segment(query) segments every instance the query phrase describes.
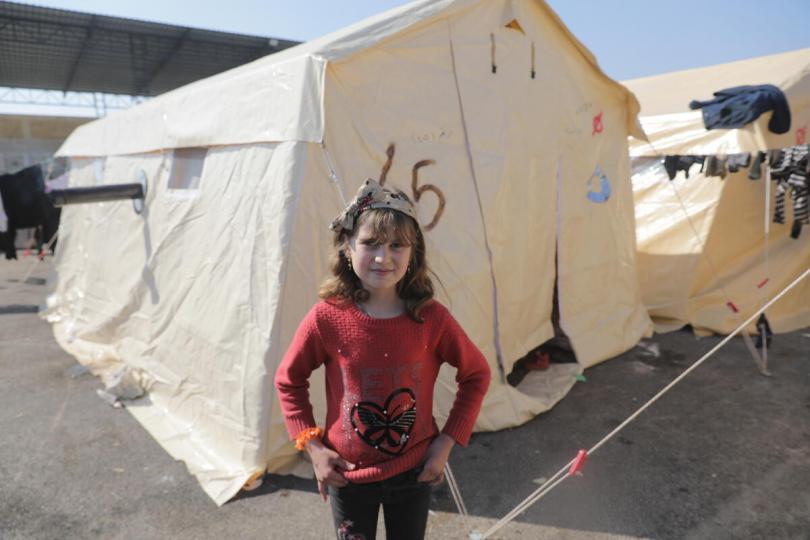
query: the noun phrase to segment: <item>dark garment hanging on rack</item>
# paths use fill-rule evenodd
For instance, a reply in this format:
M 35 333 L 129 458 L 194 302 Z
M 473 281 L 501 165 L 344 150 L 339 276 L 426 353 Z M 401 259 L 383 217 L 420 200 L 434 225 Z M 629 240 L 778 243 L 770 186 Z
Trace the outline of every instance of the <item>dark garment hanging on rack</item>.
M 703 118 L 706 129 L 721 129 L 740 128 L 755 120 L 766 111 L 773 110 L 773 114 L 768 124 L 768 128 L 772 133 L 781 134 L 790 131 L 791 117 L 789 106 L 784 94 L 778 87 L 766 84 L 755 86 L 741 86 L 724 89 L 713 93 L 714 99 L 703 101 L 694 100 L 689 103 L 689 108 L 693 110 L 702 108 Z

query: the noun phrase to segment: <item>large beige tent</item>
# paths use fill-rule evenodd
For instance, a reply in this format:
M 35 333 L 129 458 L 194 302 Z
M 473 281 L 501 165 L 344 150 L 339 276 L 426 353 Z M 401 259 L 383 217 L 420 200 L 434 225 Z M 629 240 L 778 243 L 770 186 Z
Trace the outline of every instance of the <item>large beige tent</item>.
M 173 456 L 185 461 L 217 504 L 231 498 L 249 477 L 262 471 L 308 473 L 288 441 L 271 378 L 297 325 L 316 299 L 332 244 L 328 226 L 363 179 L 380 175 L 390 143 L 396 149 L 387 182 L 416 195 L 421 224 L 434 222 L 440 192 L 445 202 L 444 213 L 426 234 L 430 263 L 442 282 L 438 293 L 491 363 L 494 378 L 476 428 L 489 431 L 516 425 L 551 407 L 573 386 L 577 372 L 632 347 L 652 327 L 638 292 L 627 136 L 637 132 L 637 102 L 625 88 L 603 75 L 592 56 L 542 1 L 492 0 L 417 1 L 319 39 L 188 86 L 77 129 L 59 152 L 73 159 L 72 186 L 132 182 L 145 175 L 149 188 L 143 213 L 137 215 L 128 201 L 64 208 L 56 285 L 48 314 L 61 345 L 102 376 L 123 375 L 149 392 L 127 408 Z M 580 364 L 558 364 L 527 377 L 517 390 L 504 383 L 498 372 L 553 335 L 551 316 L 557 254 L 561 324 L 572 343 Z M 436 414 L 441 424 L 455 393 L 453 372 L 442 372 L 436 392 Z M 322 379 L 314 376 L 311 397 L 322 414 Z M 412 186 L 413 165 L 428 158 L 436 163 L 418 169 L 418 186 Z
M 773 224 L 774 190 L 765 179 L 766 170 L 759 181 L 749 180 L 747 168 L 724 178 L 703 176 L 695 166 L 687 180 L 682 172 L 670 182 L 661 162 L 664 155 L 722 155 L 788 147 L 810 142 L 810 48 L 791 52 L 697 69 L 626 81 L 641 103 L 641 122 L 650 141 L 634 140 L 631 145 L 637 229 L 639 278 L 644 299 L 659 331 L 690 324 L 698 331 L 729 333 L 810 266 L 810 228 L 806 227 L 798 239 L 790 238 L 791 219 L 790 204 L 786 224 Z M 767 129 L 770 111 L 742 129 L 705 130 L 701 110 L 689 111 L 690 100 L 709 100 L 715 91 L 734 86 L 772 84 L 782 89 L 790 106 L 792 123 L 790 131 L 778 136 Z M 785 332 L 810 326 L 810 282 L 804 281 L 766 312 L 774 332 Z

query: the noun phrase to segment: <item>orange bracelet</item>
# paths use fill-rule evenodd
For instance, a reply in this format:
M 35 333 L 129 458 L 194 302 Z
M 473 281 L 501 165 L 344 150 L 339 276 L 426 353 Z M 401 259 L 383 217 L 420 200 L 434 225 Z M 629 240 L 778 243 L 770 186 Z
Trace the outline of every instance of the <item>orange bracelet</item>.
M 304 450 L 309 442 L 314 439 L 320 439 L 323 434 L 323 430 L 319 427 L 303 429 L 296 438 L 295 444 L 295 448 L 300 451 Z

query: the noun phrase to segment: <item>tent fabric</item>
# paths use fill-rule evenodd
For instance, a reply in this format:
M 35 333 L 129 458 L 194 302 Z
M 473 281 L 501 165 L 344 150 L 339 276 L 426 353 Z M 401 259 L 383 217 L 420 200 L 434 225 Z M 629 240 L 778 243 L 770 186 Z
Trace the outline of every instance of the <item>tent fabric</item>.
M 409 4 L 321 39 L 194 84 L 77 130 L 59 151 L 74 161 L 71 186 L 136 181 L 142 169 L 149 181 L 144 213 L 136 215 L 129 201 L 65 207 L 54 292 L 47 313 L 60 344 L 101 377 L 124 368 L 149 392 L 129 410 L 172 455 L 186 462 L 215 503 L 223 504 L 252 476 L 263 471 L 311 474 L 287 438 L 271 378 L 298 324 L 314 302 L 332 249 L 328 226 L 363 179 L 378 178 L 392 143 L 395 152 L 387 182 L 413 196 L 421 224 L 432 222 L 441 193 L 446 206 L 435 227 L 425 233 L 430 265 L 436 274 L 438 295 L 485 355 L 495 375 L 475 429 L 494 430 L 517 425 L 550 408 L 569 391 L 581 370 L 627 350 L 652 329 L 637 284 L 627 134 L 638 132 L 635 98 L 600 71 L 593 58 L 543 2 L 450 0 Z M 552 336 L 551 309 L 558 265 L 561 324 L 573 343 L 579 364 L 556 364 L 513 389 L 496 375 Z M 197 189 L 169 189 L 175 148 L 208 147 Z M 444 366 L 436 386 L 434 414 L 441 425 L 455 396 L 454 370 Z M 316 373 L 310 391 L 317 419 L 324 414 L 323 379 Z M 415 163 L 434 160 L 415 173 Z M 492 74 L 493 47 L 498 72 Z
M 802 143 L 797 141 L 807 137 L 807 131 L 810 124 L 810 48 L 712 66 L 623 81 L 641 103 L 640 121 L 649 141 L 638 139 L 630 142 L 631 156 L 678 154 L 685 155 L 727 154 L 785 147 Z M 791 130 L 781 135 L 770 132 L 767 127 L 773 112 L 765 113 L 756 121 L 743 128 L 723 130 L 705 130 L 702 112 L 689 110 L 689 102 L 694 99 L 708 101 L 717 90 L 731 87 L 770 84 L 782 89 L 789 103 L 792 120 Z
M 323 135 L 323 71 L 326 64 L 352 56 L 405 31 L 414 31 L 421 25 L 430 25 L 443 18 L 447 19 L 474 8 L 481 0 L 420 0 L 375 16 L 318 39 L 310 41 L 169 92 L 131 109 L 110 114 L 103 122 L 94 122 L 78 128 L 59 150 L 58 154 L 68 156 L 101 156 L 151 152 L 170 148 L 287 141 L 321 142 Z M 643 133 L 637 121 L 638 104 L 631 94 L 601 72 L 594 57 L 568 30 L 557 16 L 543 2 L 537 2 L 539 9 L 566 43 L 570 54 L 575 54 L 593 68 L 594 76 L 623 96 L 628 108 L 626 120 L 630 133 L 643 138 Z M 513 11 L 510 3 L 499 2 L 500 15 Z
M 786 224 L 772 223 L 775 188 L 764 179 L 750 181 L 747 168 L 724 178 L 707 177 L 693 169 L 688 180 L 680 173 L 670 182 L 663 167 L 663 155 L 720 155 L 780 148 L 805 143 L 810 117 L 810 49 L 803 50 L 624 82 L 641 99 L 642 123 L 650 141 L 631 141 L 630 147 L 633 158 L 633 185 L 637 228 L 638 272 L 644 301 L 660 332 L 690 324 L 699 332 L 729 333 L 810 266 L 810 237 L 806 231 L 797 239 L 789 238 L 792 218 L 789 211 Z M 771 113 L 763 114 L 757 121 L 741 129 L 705 130 L 700 112 L 686 112 L 690 100 L 710 97 L 712 92 L 723 87 L 769 83 L 778 86 L 787 97 L 793 119 L 791 131 L 779 136 L 766 129 Z M 810 326 L 810 285 L 800 284 L 765 313 L 774 332 L 787 332 Z

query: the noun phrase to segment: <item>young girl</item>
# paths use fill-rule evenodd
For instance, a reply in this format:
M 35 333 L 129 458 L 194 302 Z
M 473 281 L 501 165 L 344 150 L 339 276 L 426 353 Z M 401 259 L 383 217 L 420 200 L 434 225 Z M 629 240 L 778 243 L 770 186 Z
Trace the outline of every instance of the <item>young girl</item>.
M 360 187 L 355 199 L 333 223 L 335 252 L 332 263 L 333 276 L 324 283 L 319 294 L 322 299 L 303 319 L 277 371 L 275 381 L 289 433 L 298 448 L 309 453 L 322 498 L 330 497 L 338 540 L 374 540 L 379 509 L 382 504 L 388 540 L 424 538 L 431 487 L 443 482 L 443 470 L 454 444 L 467 444 L 491 377 L 487 362 L 444 306 L 432 299 L 433 290 L 425 258 L 425 243 L 408 196 L 368 180 Z M 456 367 L 458 387 L 455 401 L 441 434 L 432 415 L 433 389 L 442 362 Z M 317 427 L 309 401 L 308 382 L 311 372 L 323 364 L 325 369 L 327 410 L 324 429 Z

